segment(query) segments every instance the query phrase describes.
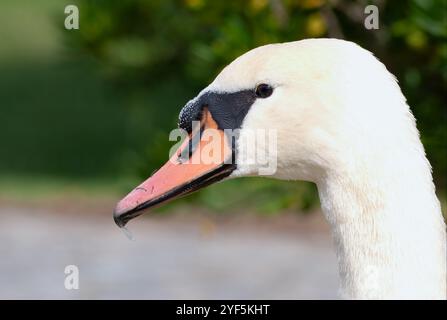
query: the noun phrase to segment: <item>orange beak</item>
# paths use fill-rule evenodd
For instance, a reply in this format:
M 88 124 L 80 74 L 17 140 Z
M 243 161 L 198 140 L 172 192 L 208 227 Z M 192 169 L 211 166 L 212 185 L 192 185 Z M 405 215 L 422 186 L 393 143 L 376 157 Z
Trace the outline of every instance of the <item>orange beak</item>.
M 115 223 L 120 227 L 125 226 L 128 221 L 142 214 L 143 210 L 157 206 L 184 195 L 189 194 L 224 178 L 230 175 L 235 168 L 232 159 L 233 152 L 231 143 L 223 130 L 219 129 L 210 112 L 205 109 L 199 126 L 195 127 L 179 148 L 164 166 L 137 187 L 118 203 L 114 212 Z M 205 133 L 211 131 L 213 132 L 205 139 Z

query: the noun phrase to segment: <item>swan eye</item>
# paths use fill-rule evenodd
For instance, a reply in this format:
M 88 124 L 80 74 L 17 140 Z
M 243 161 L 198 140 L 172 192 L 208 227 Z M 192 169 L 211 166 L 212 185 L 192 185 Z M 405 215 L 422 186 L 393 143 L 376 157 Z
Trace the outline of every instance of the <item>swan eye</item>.
M 266 84 L 260 84 L 256 86 L 255 93 L 257 97 L 261 98 L 265 98 L 269 97 L 272 93 L 273 92 L 273 88 L 270 85 Z

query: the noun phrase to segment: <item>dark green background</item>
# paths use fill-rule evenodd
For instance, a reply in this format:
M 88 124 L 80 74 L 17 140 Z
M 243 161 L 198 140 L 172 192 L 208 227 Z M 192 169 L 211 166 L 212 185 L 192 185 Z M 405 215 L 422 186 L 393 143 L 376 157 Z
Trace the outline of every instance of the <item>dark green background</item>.
M 418 121 L 418 126 L 432 166 L 439 195 L 445 200 L 447 170 L 446 127 L 447 34 L 446 1 L 423 0 L 403 1 L 318 1 L 264 0 L 242 1 L 168 0 L 145 1 L 141 0 L 23 1 L 3 0 L 0 6 L 0 138 L 0 191 L 16 188 L 18 193 L 24 193 L 28 184 L 42 186 L 56 180 L 81 186 L 92 183 L 124 193 L 140 179 L 145 177 L 166 160 L 171 143 L 167 139 L 169 131 L 175 127 L 179 109 L 214 78 L 225 65 L 247 50 L 266 43 L 290 41 L 313 37 L 335 37 L 355 41 L 378 56 L 396 76 Z M 282 209 L 307 209 L 317 202 L 315 186 L 305 183 L 282 182 L 259 178 L 230 181 L 210 188 L 185 200 L 224 212 L 229 207 L 245 208 L 267 213 L 278 212 Z M 365 16 L 363 9 L 367 3 L 378 4 L 380 12 L 380 30 L 366 30 L 363 25 Z M 70 3 L 78 4 L 80 12 L 80 30 L 64 30 L 64 7 Z

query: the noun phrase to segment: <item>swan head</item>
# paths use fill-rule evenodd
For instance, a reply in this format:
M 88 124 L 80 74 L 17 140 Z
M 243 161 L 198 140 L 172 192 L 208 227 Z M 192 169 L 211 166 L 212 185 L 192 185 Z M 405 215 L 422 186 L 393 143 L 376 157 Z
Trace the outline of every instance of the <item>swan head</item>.
M 394 102 L 398 105 L 406 105 L 395 79 L 371 53 L 350 42 L 332 39 L 309 39 L 295 42 L 262 46 L 244 54 L 225 67 L 210 85 L 204 89 L 180 111 L 179 126 L 187 137 L 179 146 L 165 165 L 151 177 L 134 190 L 118 204 L 114 214 L 115 222 L 121 227 L 145 209 L 186 194 L 225 178 L 245 176 L 265 175 L 281 179 L 313 181 L 317 183 L 329 175 L 346 170 L 361 163 L 363 159 L 379 159 L 377 151 L 397 144 L 402 140 L 397 127 L 401 126 L 408 130 L 408 121 L 414 121 L 408 110 L 388 107 Z M 214 152 L 207 149 L 207 141 L 220 141 L 213 148 Z M 204 154 L 212 154 L 213 160 L 205 164 L 202 158 Z M 207 138 L 202 139 L 208 129 L 212 129 Z

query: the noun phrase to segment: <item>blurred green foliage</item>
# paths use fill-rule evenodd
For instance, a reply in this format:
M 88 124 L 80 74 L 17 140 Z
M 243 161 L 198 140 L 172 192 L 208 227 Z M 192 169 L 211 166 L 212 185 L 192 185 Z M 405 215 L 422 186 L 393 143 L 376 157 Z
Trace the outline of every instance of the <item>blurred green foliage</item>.
M 183 104 L 195 95 L 215 77 L 224 66 L 249 49 L 268 43 L 290 41 L 314 37 L 336 37 L 353 41 L 373 52 L 397 77 L 418 122 L 424 144 L 433 167 L 438 190 L 445 194 L 447 171 L 447 89 L 447 2 L 431 0 L 393 1 L 256 0 L 244 1 L 176 0 L 81 0 L 69 2 L 48 0 L 48 11 L 59 32 L 56 36 L 60 45 L 52 57 L 39 63 L 32 59 L 25 63 L 1 63 L 2 53 L 0 48 L 0 89 L 1 99 L 0 118 L 6 120 L 0 133 L 4 138 L 0 171 L 6 172 L 50 174 L 63 176 L 116 177 L 134 174 L 144 178 L 167 159 L 167 153 L 172 143 L 167 140 L 169 131 L 175 127 L 178 113 Z M 220 184 L 187 198 L 222 212 L 231 207 L 252 207 L 270 213 L 286 208 L 307 209 L 317 201 L 315 187 L 309 184 L 280 182 L 265 179 L 241 180 Z M 67 31 L 63 27 L 63 7 L 72 2 L 78 5 L 80 13 L 80 30 Z M 368 30 L 363 26 L 366 4 L 377 4 L 380 14 L 380 30 Z

